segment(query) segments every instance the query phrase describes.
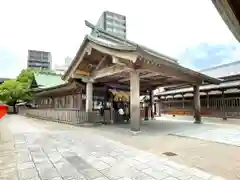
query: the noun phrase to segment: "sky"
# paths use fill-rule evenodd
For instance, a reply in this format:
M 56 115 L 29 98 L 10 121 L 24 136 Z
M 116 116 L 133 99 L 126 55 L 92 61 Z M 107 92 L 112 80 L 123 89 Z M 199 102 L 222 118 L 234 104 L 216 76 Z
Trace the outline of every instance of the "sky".
M 210 0 L 149 0 L 135 1 L 123 0 L 119 1 L 107 0 L 89 0 L 85 1 L 77 0 L 9 0 L 0 2 L 0 77 L 15 78 L 22 69 L 26 68 L 27 64 L 27 53 L 28 49 L 41 50 L 48 51 L 52 53 L 53 64 L 63 64 L 66 56 L 74 57 L 85 35 L 89 33 L 90 29 L 85 26 L 84 20 L 87 20 L 95 24 L 103 11 L 107 10 L 122 14 L 127 17 L 127 38 L 131 40 L 149 47 L 161 53 L 178 59 L 180 64 L 193 69 L 198 70 L 221 64 L 239 60 L 240 54 L 240 46 L 221 18 L 214 6 Z

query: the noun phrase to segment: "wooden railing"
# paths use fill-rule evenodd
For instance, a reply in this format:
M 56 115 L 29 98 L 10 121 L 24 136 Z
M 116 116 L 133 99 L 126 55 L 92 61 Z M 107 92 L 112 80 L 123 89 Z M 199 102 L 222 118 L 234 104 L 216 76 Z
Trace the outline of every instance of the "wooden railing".
M 236 97 L 229 97 L 224 99 L 224 101 L 221 99 L 210 99 L 209 102 L 208 107 L 207 104 L 206 99 L 201 99 L 201 115 L 204 116 L 215 117 L 236 118 L 240 118 L 240 98 Z M 184 103 L 184 108 L 183 105 L 183 101 L 179 100 L 168 100 L 170 101 L 165 101 L 161 104 L 159 109 L 156 111 L 158 111 L 163 114 L 182 115 L 193 115 L 193 101 L 191 100 L 185 100 Z
M 47 120 L 54 121 L 56 122 L 70 124 L 75 125 L 79 125 L 84 123 L 87 122 L 98 123 L 96 122 L 100 121 L 100 116 L 98 112 L 88 112 L 82 111 L 78 109 L 66 109 L 68 108 L 60 109 L 50 109 L 52 108 L 46 109 L 34 109 L 24 108 L 20 108 L 19 110 L 19 114 L 21 114 L 32 117 Z

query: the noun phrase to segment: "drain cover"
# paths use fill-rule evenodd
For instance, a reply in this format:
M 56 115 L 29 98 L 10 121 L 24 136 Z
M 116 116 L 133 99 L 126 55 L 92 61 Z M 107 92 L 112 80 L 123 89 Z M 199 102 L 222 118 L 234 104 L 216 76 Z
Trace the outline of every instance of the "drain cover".
M 171 152 L 163 152 L 165 153 L 161 153 L 167 156 L 176 156 L 178 154 Z

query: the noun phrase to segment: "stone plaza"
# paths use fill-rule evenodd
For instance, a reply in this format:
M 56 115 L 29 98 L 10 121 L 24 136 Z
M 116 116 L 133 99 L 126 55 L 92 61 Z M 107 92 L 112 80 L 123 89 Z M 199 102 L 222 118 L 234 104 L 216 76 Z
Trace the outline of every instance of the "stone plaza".
M 0 179 L 93 179 L 98 180 L 117 179 L 122 180 L 133 179 L 153 180 L 157 179 L 174 180 L 180 179 L 215 180 L 219 180 L 223 178 L 205 172 L 199 169 L 175 162 L 166 157 L 160 157 L 146 151 L 141 150 L 131 146 L 125 145 L 120 142 L 111 139 L 96 133 L 94 129 L 102 129 L 103 132 L 105 127 L 95 127 L 85 128 L 38 120 L 21 116 L 14 115 L 12 116 L 6 116 L 1 125 L 0 165 L 1 172 Z

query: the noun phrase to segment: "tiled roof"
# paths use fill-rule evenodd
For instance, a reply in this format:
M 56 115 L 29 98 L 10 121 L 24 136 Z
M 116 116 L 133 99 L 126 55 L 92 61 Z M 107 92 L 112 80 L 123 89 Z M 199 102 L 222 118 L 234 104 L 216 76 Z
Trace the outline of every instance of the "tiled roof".
M 46 72 L 36 72 L 38 73 L 34 73 L 34 77 L 38 87 L 41 88 L 49 88 L 51 87 L 60 85 L 65 84 L 65 83 L 66 82 L 61 79 L 61 75 L 55 74 L 56 73 Z
M 226 77 L 240 75 L 240 61 L 234 61 L 236 62 L 227 63 L 229 64 L 224 64 L 217 66 L 201 70 L 199 71 L 202 73 L 215 78 L 225 79 Z M 167 92 L 168 91 L 174 90 L 187 89 L 178 85 L 171 85 L 166 87 L 165 87 Z M 187 85 L 182 85 L 185 86 Z
M 122 38 L 115 35 L 97 27 L 87 21 L 85 21 L 85 24 L 89 27 L 96 31 L 97 31 L 97 36 L 88 36 L 88 38 L 91 37 L 90 41 L 91 40 L 99 42 L 101 42 L 101 45 L 108 45 L 108 48 L 114 47 L 118 47 L 120 49 L 127 50 L 131 50 L 133 51 L 137 49 L 137 48 L 141 48 L 144 51 L 150 54 L 169 61 L 175 63 L 177 63 L 177 60 L 171 57 L 167 56 L 152 49 L 140 44 L 134 42 L 127 39 Z
M 205 74 L 216 78 L 220 78 L 224 77 L 231 76 L 235 75 L 240 74 L 240 61 L 238 61 L 230 63 L 217 66 L 206 69 L 201 70 L 200 72 Z
M 212 84 L 208 85 L 204 85 L 200 86 L 200 91 L 214 90 L 219 89 L 239 87 L 240 85 L 240 80 L 235 80 L 237 81 L 222 82 L 221 84 L 217 85 Z M 172 90 L 166 91 L 159 93 L 155 94 L 158 95 L 166 95 L 177 94 L 193 92 L 193 88 L 191 87 L 187 88 L 184 88 Z
M 76 65 L 78 61 L 80 56 L 83 52 L 88 42 L 93 42 L 93 43 L 98 45 L 107 47 L 107 48 L 116 50 L 121 51 L 126 51 L 134 53 L 138 53 L 138 54 L 141 60 L 141 57 L 145 58 L 153 63 L 157 65 L 164 64 L 181 72 L 187 75 L 196 77 L 200 79 L 205 82 L 216 84 L 218 84 L 221 82 L 220 80 L 192 70 L 182 66 L 174 59 L 162 54 L 142 45 L 136 43 L 123 38 L 121 38 L 105 31 L 104 30 L 97 27 L 86 21 L 85 20 L 86 25 L 91 28 L 95 31 L 94 36 L 88 35 L 86 35 L 74 59 L 69 67 L 63 76 L 63 79 L 68 80 L 69 76 L 74 65 Z

